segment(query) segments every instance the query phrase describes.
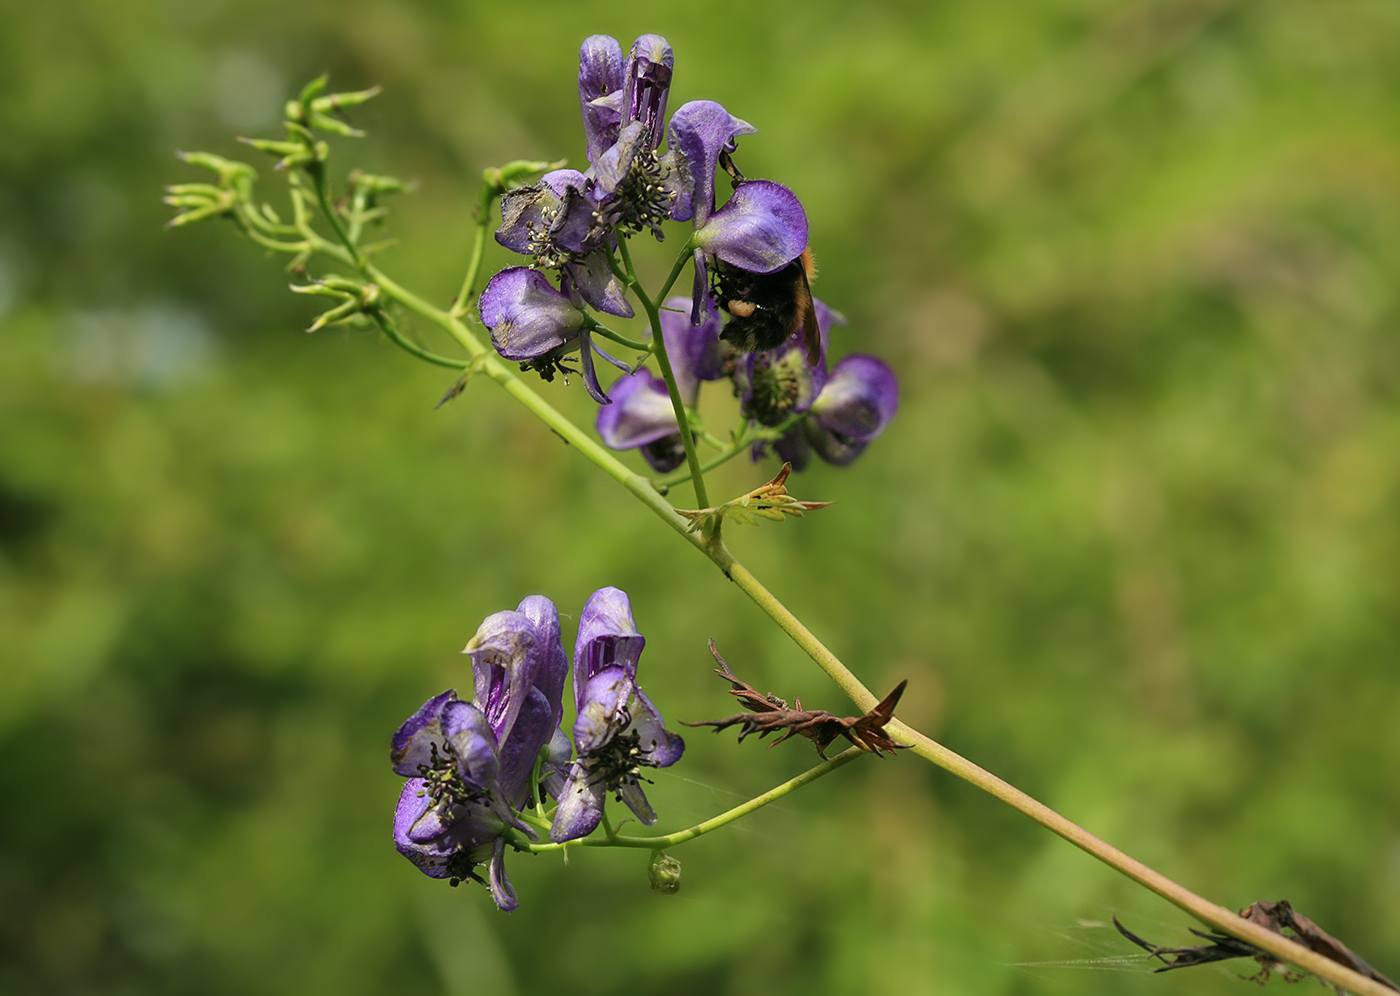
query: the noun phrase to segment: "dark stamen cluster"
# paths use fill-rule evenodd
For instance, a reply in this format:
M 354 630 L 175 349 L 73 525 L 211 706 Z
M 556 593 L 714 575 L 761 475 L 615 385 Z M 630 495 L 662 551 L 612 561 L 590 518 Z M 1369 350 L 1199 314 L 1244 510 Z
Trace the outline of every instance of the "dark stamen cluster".
M 565 354 L 561 351 L 556 351 L 541 356 L 531 360 L 519 363 L 522 372 L 536 371 L 545 382 L 552 382 L 557 372 L 562 377 L 567 385 L 569 375 L 578 373 L 577 369 L 565 365 L 564 358 Z
M 771 364 L 760 360 L 754 363 L 752 374 L 752 391 L 747 414 L 763 425 L 779 425 L 790 414 L 801 396 L 803 384 L 796 370 L 786 363 Z
M 640 768 L 644 766 L 656 766 L 649 758 L 652 749 L 642 747 L 640 735 L 635 732 L 618 735 L 590 756 L 590 782 L 602 782 L 608 791 L 616 793 L 623 785 L 634 785 L 640 780 L 648 780 L 640 778 Z
M 466 850 L 458 850 L 451 855 L 445 863 L 450 885 L 455 888 L 464 881 L 469 880 L 475 881 L 483 885 L 487 884 L 474 870 L 478 863 L 472 860 Z
M 450 742 L 443 742 L 440 752 L 438 744 L 431 744 L 431 761 L 418 766 L 418 774 L 426 782 L 420 795 L 430 798 L 434 806 L 445 810 L 472 802 L 483 800 L 487 796 L 485 792 L 470 785 L 461 775 L 455 751 Z
M 526 223 L 527 235 L 526 255 L 534 256 L 537 266 L 547 269 L 558 269 L 571 259 L 570 255 L 555 245 L 550 234 L 554 224 L 559 215 L 558 208 L 541 208 L 541 224 L 536 224 L 533 220 Z
M 623 235 L 649 230 L 660 241 L 665 240 L 661 225 L 670 218 L 676 194 L 668 189 L 665 181 L 669 179 L 672 167 L 662 163 L 654 151 L 644 151 L 637 154 L 626 176 L 618 187 L 615 200 L 595 215 L 595 233 L 614 230 Z

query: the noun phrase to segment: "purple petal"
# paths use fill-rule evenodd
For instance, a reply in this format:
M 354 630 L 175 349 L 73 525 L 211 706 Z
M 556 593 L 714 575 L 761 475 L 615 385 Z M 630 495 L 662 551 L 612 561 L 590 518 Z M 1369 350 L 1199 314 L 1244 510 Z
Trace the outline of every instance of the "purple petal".
M 647 147 L 654 149 L 664 137 L 664 118 L 673 71 L 674 57 L 671 47 L 663 37 L 652 33 L 637 38 L 629 54 L 622 98 L 622 119 L 624 128 L 632 122 L 640 122 L 644 127 L 647 137 Z
M 577 707 L 583 709 L 583 688 L 595 674 L 607 667 L 621 666 L 633 675 L 646 640 L 636 631 L 627 594 L 616 588 L 607 586 L 594 592 L 582 611 L 574 658 L 574 685 Z
M 567 776 L 573 751 L 572 744 L 567 735 L 560 729 L 556 729 L 551 738 L 547 755 L 541 767 L 541 783 L 546 793 L 550 798 L 558 800 L 562 793 Z
M 534 686 L 542 657 L 549 652 L 538 644 L 535 626 L 528 616 L 516 611 L 502 611 L 487 617 L 462 652 L 471 656 L 475 684 L 473 702 L 488 718 L 498 740 L 503 741 L 509 736 L 517 714 L 529 689 Z
M 523 267 L 511 267 L 497 273 L 482 292 L 479 305 L 482 321 L 490 329 L 493 344 L 502 357 L 509 360 L 526 361 L 537 358 L 567 343 L 582 326 L 584 315 L 573 305 L 568 296 L 555 289 L 539 271 Z
M 755 180 L 741 184 L 727 203 L 696 230 L 695 237 L 697 245 L 727 263 L 755 273 L 771 273 L 785 266 L 802 253 L 808 242 L 808 225 L 804 210 L 796 195 L 782 185 L 769 181 Z
M 516 893 L 505 872 L 504 859 L 505 839 L 496 838 L 489 867 L 489 886 L 498 908 L 504 912 L 512 912 L 518 908 L 518 901 Z
M 707 295 L 700 325 L 692 325 L 688 315 L 690 302 L 684 297 L 676 296 L 666 300 L 659 312 L 664 341 L 683 403 L 693 407 L 697 401 L 700 382 L 718 380 L 724 376 L 723 359 L 719 341 L 721 322 Z
M 581 761 L 576 760 L 561 794 L 550 832 L 550 841 L 560 843 L 584 837 L 593 832 L 601 822 L 606 794 L 606 789 L 601 779 L 592 779 L 586 765 Z
M 629 449 L 653 442 L 669 435 L 678 435 L 678 426 L 664 381 L 644 368 L 617 381 L 610 390 L 613 404 L 599 409 L 596 428 L 605 445 L 616 450 Z
M 618 795 L 643 825 L 654 825 L 657 821 L 656 815 L 649 803 L 641 786 L 638 781 L 625 781 L 617 788 Z
M 664 721 L 659 711 L 647 696 L 638 688 L 636 692 L 636 700 L 631 709 L 632 722 L 628 730 L 639 735 L 639 748 L 647 754 L 646 765 L 653 767 L 669 767 L 682 757 L 685 745 L 682 737 L 664 728 Z
M 580 102 L 589 161 L 594 163 L 604 151 L 616 142 L 621 119 L 621 93 L 624 83 L 625 62 L 620 43 L 614 38 L 604 35 L 594 35 L 585 40 L 580 50 L 580 66 L 578 80 Z
M 580 242 L 591 226 L 592 209 L 581 195 L 586 181 L 583 174 L 576 170 L 562 169 L 545 174 L 537 184 L 508 191 L 501 197 L 503 223 L 496 233 L 498 243 L 516 252 L 528 255 L 538 251 L 540 240 L 547 236 L 571 251 L 577 251 L 574 242 Z
M 622 667 L 608 667 L 594 675 L 585 686 L 573 730 L 574 742 L 580 756 L 591 754 L 607 744 L 628 725 L 627 706 L 636 687 L 634 675 Z
M 393 835 L 396 849 L 407 858 L 425 874 L 437 878 L 447 877 L 447 860 L 457 848 L 456 842 L 440 837 L 428 842 L 413 839 L 413 828 L 418 825 L 430 806 L 430 801 L 424 793 L 426 783 L 420 778 L 412 778 L 405 782 L 395 809 Z
M 828 353 L 830 331 L 836 325 L 845 326 L 848 322 L 844 314 L 835 310 L 820 299 L 813 298 L 813 303 L 818 322 L 818 326 L 821 337 L 821 356 L 820 365 L 825 373 L 826 363 L 826 357 Z
M 757 129 L 732 115 L 717 102 L 702 100 L 689 102 L 677 110 L 671 119 L 669 148 L 690 178 L 686 193 L 677 199 L 671 215 L 674 220 L 685 221 L 694 218 L 697 228 L 704 225 L 714 210 L 714 184 L 720 151 L 732 152 L 736 148 L 735 139 L 740 135 L 755 133 Z
M 559 615 L 555 605 L 547 596 L 533 595 L 524 599 L 518 606 L 516 611 L 527 617 L 534 626 L 540 656 L 534 678 L 534 686 L 540 690 L 552 705 L 556 714 L 554 722 L 557 726 L 562 716 L 562 694 L 570 664 L 562 643 Z
M 486 716 L 474 705 L 459 700 L 448 704 L 444 710 L 442 722 L 444 735 L 452 747 L 459 773 L 467 784 L 483 794 L 490 794 L 497 789 L 499 765 L 497 753 L 498 740 Z
M 592 344 L 591 335 L 585 331 L 581 331 L 579 335 L 580 345 L 580 365 L 586 391 L 599 405 L 611 405 L 611 400 L 603 390 L 597 376 L 593 355 L 594 348 Z
M 569 283 L 589 305 L 599 311 L 625 318 L 633 317 L 634 311 L 627 299 L 625 288 L 612 272 L 605 253 L 600 250 L 591 253 L 581 261 L 567 263 L 563 269 Z
M 794 471 L 803 471 L 811 462 L 812 448 L 802 426 L 795 426 L 787 431 L 783 436 L 772 444 L 774 450 L 780 460 L 791 464 Z M 752 455 L 755 462 L 760 459 L 764 451 L 760 449 Z
M 529 791 L 529 779 L 539 752 L 550 741 L 555 730 L 553 708 L 541 691 L 534 687 L 523 705 L 511 736 L 502 746 L 500 764 L 500 792 L 509 805 L 522 810 L 532 804 Z
M 712 313 L 714 309 L 709 293 L 708 258 L 703 249 L 696 248 L 692 255 L 694 272 L 692 292 L 691 322 L 693 326 L 701 325 L 707 312 Z
M 395 773 L 405 777 L 417 776 L 421 769 L 431 764 L 434 745 L 441 746 L 444 740 L 441 724 L 441 714 L 446 704 L 456 700 L 455 690 L 450 689 L 425 702 L 399 729 L 393 736 L 391 743 L 391 762 Z
M 837 364 L 825 386 L 812 406 L 812 414 L 824 428 L 854 442 L 867 442 L 879 435 L 894 417 L 898 406 L 898 386 L 894 373 L 886 364 L 872 356 L 856 354 L 845 357 Z

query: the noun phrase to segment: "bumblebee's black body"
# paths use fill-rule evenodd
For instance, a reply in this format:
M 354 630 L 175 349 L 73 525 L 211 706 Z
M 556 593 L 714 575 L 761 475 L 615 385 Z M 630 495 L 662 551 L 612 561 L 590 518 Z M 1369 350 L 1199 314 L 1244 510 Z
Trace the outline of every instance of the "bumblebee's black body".
M 786 266 L 770 274 L 757 274 L 718 262 L 716 268 L 716 296 L 721 307 L 730 317 L 720 337 L 743 352 L 765 351 L 779 347 L 793 332 L 802 331 L 809 364 L 815 365 L 820 357 L 820 334 L 809 285 L 810 253 L 805 252 Z

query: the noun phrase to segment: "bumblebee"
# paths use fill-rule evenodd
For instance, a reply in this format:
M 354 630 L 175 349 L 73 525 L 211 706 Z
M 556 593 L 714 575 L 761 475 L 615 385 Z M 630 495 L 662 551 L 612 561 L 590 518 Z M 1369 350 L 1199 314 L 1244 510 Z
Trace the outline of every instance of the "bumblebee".
M 820 361 L 821 351 L 820 331 L 810 289 L 810 281 L 815 275 L 815 263 L 809 247 L 784 267 L 771 273 L 759 274 L 716 260 L 714 275 L 715 297 L 719 305 L 730 317 L 720 337 L 742 352 L 766 351 L 778 347 L 791 335 L 801 330 L 809 364 L 815 366 Z M 727 153 L 721 152 L 720 163 L 729 174 L 735 189 L 747 181 Z

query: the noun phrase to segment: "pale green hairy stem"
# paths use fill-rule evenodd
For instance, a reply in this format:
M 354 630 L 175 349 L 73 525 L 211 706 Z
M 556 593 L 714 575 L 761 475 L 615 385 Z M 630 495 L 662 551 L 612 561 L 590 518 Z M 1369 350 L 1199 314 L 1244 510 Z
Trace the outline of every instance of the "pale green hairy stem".
M 879 701 L 802 622 L 732 555 L 717 529 L 691 532 L 691 521 L 679 514 L 650 480 L 632 470 L 528 386 L 505 361 L 484 345 L 462 320 L 473 297 L 484 238 L 476 240 L 466 282 L 452 310 L 441 309 L 392 280 L 351 245 L 332 214 L 320 170 L 310 170 L 317 197 L 342 245 L 328 244 L 298 218 L 307 246 L 349 263 L 391 299 L 446 331 L 470 357 L 464 362 L 437 356 L 406 340 L 382 314 L 375 313 L 387 335 L 422 359 L 485 374 L 666 523 L 679 537 L 705 555 L 788 634 L 862 710 L 869 710 Z M 1394 991 L 1193 893 L 1102 840 L 1020 790 L 896 719 L 885 727 L 893 738 L 908 743 L 913 753 L 985 791 L 1200 920 L 1360 996 L 1393 996 Z M 697 826 L 664 837 L 624 837 L 608 829 L 604 837 L 573 842 L 566 846 L 626 846 L 660 850 L 718 828 L 849 762 L 862 752 L 853 748 L 769 792 Z M 662 342 L 657 308 L 679 273 L 686 255 L 683 251 L 662 290 L 653 300 L 642 293 L 624 249 L 625 271 L 651 322 L 658 357 L 683 435 L 692 477 L 702 507 L 707 505 L 701 471 L 674 378 Z M 484 191 L 476 222 L 485 230 L 491 197 Z M 553 849 L 562 845 L 532 844 L 530 850 Z M 274 247 L 288 252 L 286 243 Z

